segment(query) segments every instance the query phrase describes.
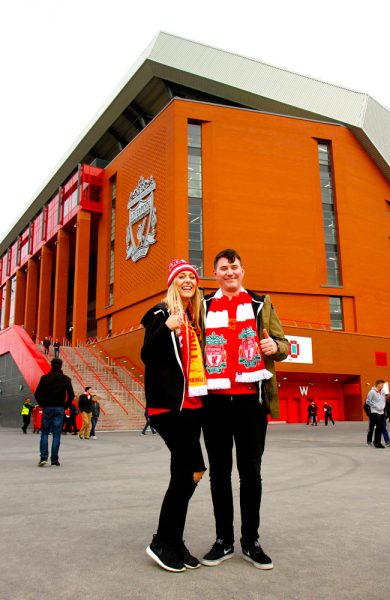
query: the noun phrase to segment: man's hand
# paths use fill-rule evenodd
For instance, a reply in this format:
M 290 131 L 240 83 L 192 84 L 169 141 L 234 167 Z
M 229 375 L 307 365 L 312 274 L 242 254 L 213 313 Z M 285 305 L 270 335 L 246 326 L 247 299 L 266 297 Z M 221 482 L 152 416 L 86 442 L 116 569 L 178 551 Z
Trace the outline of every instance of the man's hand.
M 260 342 L 261 349 L 263 353 L 267 356 L 273 355 L 274 354 L 278 351 L 278 347 L 276 343 L 269 335 L 266 329 L 263 329 L 263 338 Z

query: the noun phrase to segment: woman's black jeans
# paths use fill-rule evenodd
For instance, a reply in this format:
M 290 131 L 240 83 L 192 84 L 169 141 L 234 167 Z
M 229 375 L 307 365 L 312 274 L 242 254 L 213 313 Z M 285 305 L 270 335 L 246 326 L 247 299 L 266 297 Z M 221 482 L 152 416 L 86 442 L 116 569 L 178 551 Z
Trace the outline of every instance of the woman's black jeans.
M 161 508 L 155 543 L 169 543 L 174 545 L 182 541 L 189 501 L 193 494 L 197 485 L 193 479 L 193 473 L 197 471 L 206 471 L 200 443 L 200 437 L 203 409 L 184 409 L 180 411 L 172 411 L 150 416 L 150 422 L 164 441 L 171 453 L 171 462 L 170 466 L 171 478 Z

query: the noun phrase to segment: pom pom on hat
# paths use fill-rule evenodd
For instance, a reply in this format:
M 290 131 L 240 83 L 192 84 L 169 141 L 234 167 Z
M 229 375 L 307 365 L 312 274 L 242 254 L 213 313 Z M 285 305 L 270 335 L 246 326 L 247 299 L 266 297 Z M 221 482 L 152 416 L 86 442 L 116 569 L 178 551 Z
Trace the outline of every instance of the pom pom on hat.
M 183 271 L 191 271 L 195 276 L 197 281 L 199 281 L 199 276 L 194 266 L 189 263 L 183 259 L 174 259 L 170 264 L 168 270 L 168 288 L 172 282 L 179 273 Z

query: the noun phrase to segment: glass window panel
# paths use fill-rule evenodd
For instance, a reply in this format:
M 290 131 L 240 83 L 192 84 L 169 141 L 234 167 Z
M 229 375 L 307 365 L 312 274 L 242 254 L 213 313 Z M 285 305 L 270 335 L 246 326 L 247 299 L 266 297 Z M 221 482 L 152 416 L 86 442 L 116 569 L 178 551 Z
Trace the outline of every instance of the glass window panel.
M 201 146 L 201 126 L 196 124 L 188 124 L 188 146 L 192 148 L 195 147 L 200 148 Z
M 331 328 L 334 329 L 341 330 L 344 328 L 343 323 L 342 300 L 340 297 L 329 297 L 330 308 L 330 312 Z

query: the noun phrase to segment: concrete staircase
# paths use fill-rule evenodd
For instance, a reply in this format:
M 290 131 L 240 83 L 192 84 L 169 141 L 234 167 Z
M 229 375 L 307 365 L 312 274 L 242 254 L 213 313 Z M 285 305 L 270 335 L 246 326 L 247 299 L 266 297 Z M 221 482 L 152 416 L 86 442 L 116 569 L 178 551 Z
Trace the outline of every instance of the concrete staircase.
M 112 359 L 104 361 L 93 349 L 81 345 L 74 347 L 65 345 L 61 347 L 61 357 L 63 361 L 63 372 L 71 377 L 74 390 L 77 396 L 81 394 L 86 386 L 91 386 L 93 393 L 97 395 L 101 410 L 97 430 L 139 430 L 145 425 L 144 411 L 145 401 L 143 385 L 136 381 L 124 367 L 116 365 Z

